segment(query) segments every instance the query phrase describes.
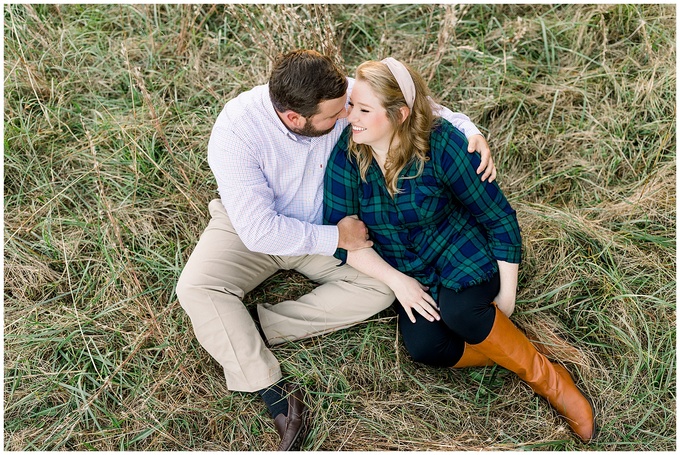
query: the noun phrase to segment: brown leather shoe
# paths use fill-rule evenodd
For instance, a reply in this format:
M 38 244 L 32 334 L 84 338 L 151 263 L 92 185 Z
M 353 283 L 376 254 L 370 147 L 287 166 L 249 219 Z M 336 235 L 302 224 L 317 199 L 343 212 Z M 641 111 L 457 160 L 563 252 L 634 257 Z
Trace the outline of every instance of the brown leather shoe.
M 303 400 L 301 389 L 297 389 L 292 385 L 286 383 L 283 387 L 287 393 L 288 407 L 288 417 L 281 414 L 277 415 L 274 421 L 275 427 L 281 438 L 281 442 L 278 449 L 280 451 L 290 451 L 299 450 L 306 434 L 307 429 L 306 420 L 308 409 Z

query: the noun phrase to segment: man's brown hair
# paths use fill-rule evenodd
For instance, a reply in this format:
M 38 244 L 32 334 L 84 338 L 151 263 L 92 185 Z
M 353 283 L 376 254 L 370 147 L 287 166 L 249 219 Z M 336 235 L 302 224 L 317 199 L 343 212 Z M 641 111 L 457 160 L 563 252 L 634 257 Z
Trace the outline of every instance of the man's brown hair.
M 273 105 L 278 112 L 284 112 L 290 109 L 308 119 L 318 112 L 318 106 L 322 101 L 336 99 L 346 94 L 348 84 L 347 79 L 329 57 L 312 50 L 297 50 L 277 56 L 269 81 L 269 92 Z

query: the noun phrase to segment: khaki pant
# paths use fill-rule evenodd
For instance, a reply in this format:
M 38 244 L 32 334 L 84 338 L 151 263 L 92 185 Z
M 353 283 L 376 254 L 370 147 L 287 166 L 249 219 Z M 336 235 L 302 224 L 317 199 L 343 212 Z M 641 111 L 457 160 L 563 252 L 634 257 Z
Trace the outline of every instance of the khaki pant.
M 245 295 L 279 270 L 295 270 L 321 285 L 310 293 L 295 301 L 258 305 L 257 309 L 262 328 L 270 345 L 326 333 L 353 325 L 387 308 L 394 300 L 394 295 L 386 285 L 357 271 L 348 265 L 338 267 L 339 261 L 332 257 L 314 255 L 283 257 L 251 252 L 245 247 L 236 233 L 220 200 L 215 198 L 209 205 L 211 219 L 189 259 L 179 279 L 176 291 L 181 305 L 190 317 L 196 337 L 201 344 L 223 367 L 228 388 L 235 391 L 254 392 L 277 382 L 282 376 L 279 363 L 260 337 L 254 322 L 241 300 Z

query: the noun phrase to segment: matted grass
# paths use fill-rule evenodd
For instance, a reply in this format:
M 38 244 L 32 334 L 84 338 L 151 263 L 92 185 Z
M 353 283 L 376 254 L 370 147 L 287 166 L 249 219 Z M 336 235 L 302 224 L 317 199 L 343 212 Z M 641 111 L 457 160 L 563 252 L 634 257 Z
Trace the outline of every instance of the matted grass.
M 271 57 L 281 51 L 304 46 L 329 52 L 351 74 L 361 61 L 393 55 L 421 70 L 441 103 L 469 115 L 488 136 L 499 170 L 499 181 L 519 215 L 525 249 L 515 321 L 567 365 L 595 402 L 602 431 L 592 446 L 580 444 L 545 402 L 505 369 L 493 368 L 455 371 L 423 367 L 410 361 L 397 336 L 395 312 L 390 309 L 351 329 L 273 349 L 286 374 L 308 390 L 314 418 L 305 450 L 676 450 L 676 153 L 676 10 L 674 5 L 603 5 L 455 6 L 405 5 L 213 5 L 9 5 L 4 7 L 4 222 L 4 450 L 273 450 L 277 437 L 262 402 L 256 395 L 228 392 L 220 368 L 199 345 L 174 293 L 175 281 L 207 221 L 207 202 L 217 194 L 205 157 L 211 126 L 227 99 L 267 79 Z M 303 276 L 289 272 L 277 274 L 247 297 L 247 305 L 298 297 L 313 287 Z

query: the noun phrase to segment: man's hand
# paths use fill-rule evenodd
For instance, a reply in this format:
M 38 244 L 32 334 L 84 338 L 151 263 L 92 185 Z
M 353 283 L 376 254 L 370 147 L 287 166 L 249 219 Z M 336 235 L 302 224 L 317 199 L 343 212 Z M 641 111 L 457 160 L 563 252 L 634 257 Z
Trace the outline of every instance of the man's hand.
M 487 177 L 489 182 L 493 182 L 496 177 L 496 170 L 487 141 L 485 139 L 482 135 L 477 134 L 469 137 L 468 140 L 468 152 L 472 153 L 479 152 L 481 156 L 481 162 L 476 172 L 480 174 L 483 170 L 482 181 L 486 181 Z
M 341 248 L 350 251 L 366 248 L 370 248 L 373 246 L 373 242 L 369 240 L 368 230 L 363 221 L 359 220 L 356 215 L 350 215 L 340 220 L 337 225 L 339 232 L 338 248 Z

